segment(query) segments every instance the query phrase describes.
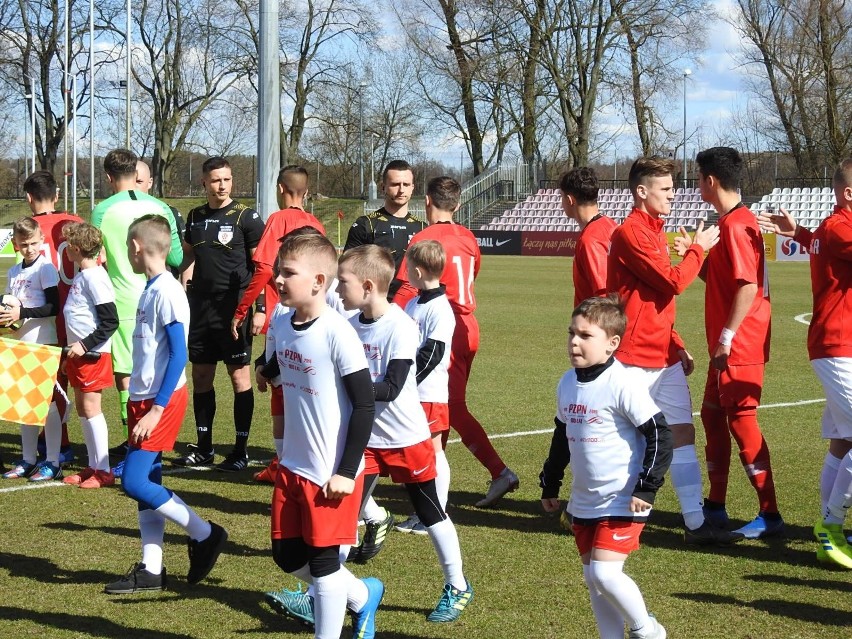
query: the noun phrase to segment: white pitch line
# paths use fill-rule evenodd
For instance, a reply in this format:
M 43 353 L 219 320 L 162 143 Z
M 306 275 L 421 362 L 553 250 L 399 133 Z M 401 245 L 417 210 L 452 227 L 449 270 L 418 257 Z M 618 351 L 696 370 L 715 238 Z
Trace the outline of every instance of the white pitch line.
M 812 316 L 812 312 L 803 313 L 798 315 L 794 317 L 794 320 L 798 322 L 810 326 L 810 321 L 809 317 Z
M 0 494 L 18 491 L 45 488 L 70 486 L 58 481 L 32 483 L 4 488 L 0 488 Z M 549 434 L 553 432 L 553 428 L 489 435 L 489 439 L 500 439 Z M 824 398 L 761 405 L 758 410 L 777 408 L 782 408 L 814 404 L 826 402 Z M 171 468 L 163 470 L 162 474 L 167 476 L 195 472 L 207 472 L 212 471 L 214 467 L 200 467 L 198 468 Z M 462 443 L 460 438 L 448 439 L 448 444 Z M 692 416 L 699 416 L 701 412 L 694 412 Z

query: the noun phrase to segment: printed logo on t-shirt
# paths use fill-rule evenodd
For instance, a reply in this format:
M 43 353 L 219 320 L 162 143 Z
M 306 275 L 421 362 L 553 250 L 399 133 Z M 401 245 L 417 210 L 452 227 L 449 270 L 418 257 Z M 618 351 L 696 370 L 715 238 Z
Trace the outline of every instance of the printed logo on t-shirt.
M 234 227 L 231 225 L 224 225 L 219 228 L 217 238 L 220 244 L 229 244 L 233 240 L 234 234 Z

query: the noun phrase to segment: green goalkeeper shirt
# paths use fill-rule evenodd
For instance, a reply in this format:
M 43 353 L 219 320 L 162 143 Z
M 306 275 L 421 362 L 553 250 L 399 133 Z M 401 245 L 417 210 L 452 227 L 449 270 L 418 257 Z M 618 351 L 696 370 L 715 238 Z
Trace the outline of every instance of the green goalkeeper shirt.
M 135 320 L 139 298 L 145 286 L 146 279 L 144 275 L 134 273 L 128 259 L 127 242 L 128 229 L 133 221 L 147 214 L 160 214 L 168 220 L 171 231 L 171 247 L 166 261 L 169 266 L 179 267 L 183 260 L 183 251 L 174 216 L 167 205 L 154 197 L 134 190 L 127 190 L 115 194 L 97 205 L 92 211 L 92 224 L 101 230 L 107 261 L 107 270 L 115 290 L 116 304 L 119 320 Z

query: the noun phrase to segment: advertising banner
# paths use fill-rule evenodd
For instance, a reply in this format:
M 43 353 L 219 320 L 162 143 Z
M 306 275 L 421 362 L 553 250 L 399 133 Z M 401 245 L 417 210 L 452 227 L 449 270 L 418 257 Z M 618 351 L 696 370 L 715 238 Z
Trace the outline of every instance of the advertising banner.
M 776 237 L 776 252 L 775 257 L 776 261 L 782 261 L 786 262 L 793 261 L 809 261 L 809 254 L 804 246 L 790 238 L 778 235 Z
M 533 256 L 550 256 L 573 257 L 575 252 L 579 232 L 523 231 L 521 235 L 521 254 Z
M 474 234 L 476 237 L 480 250 L 483 255 L 521 255 L 521 232 L 517 231 L 501 231 L 475 230 Z

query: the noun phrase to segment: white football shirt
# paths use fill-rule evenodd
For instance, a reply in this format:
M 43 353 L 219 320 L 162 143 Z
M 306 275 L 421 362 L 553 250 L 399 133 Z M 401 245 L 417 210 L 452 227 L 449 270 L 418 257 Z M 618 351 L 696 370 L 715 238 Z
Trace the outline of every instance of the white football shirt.
M 68 345 L 79 341 L 90 335 L 97 327 L 97 317 L 96 306 L 115 302 L 115 293 L 110 279 L 106 270 L 99 265 L 79 271 L 73 278 L 63 310 L 68 338 Z M 106 353 L 110 352 L 110 339 L 92 348 L 94 352 Z
M 189 306 L 184 289 L 171 273 L 167 271 L 148 281 L 140 297 L 136 314 L 136 323 L 132 337 L 132 368 L 129 391 L 131 400 L 138 401 L 155 398 L 160 389 L 169 359 L 169 350 L 165 327 L 174 322 L 182 322 L 184 330 L 184 344 L 186 344 L 190 315 Z M 186 382 L 185 372 L 182 372 L 176 388 L 182 387 Z
M 44 290 L 51 287 L 57 287 L 59 282 L 59 274 L 56 268 L 45 256 L 40 254 L 29 267 L 24 268 L 23 262 L 16 263 L 8 270 L 8 283 L 5 292 L 14 296 L 20 300 L 22 307 L 32 308 L 43 306 L 46 301 Z M 55 316 L 40 318 L 32 318 L 24 320 L 20 328 L 11 335 L 12 338 L 31 343 L 46 344 L 54 344 L 58 343 L 55 320 Z
M 400 393 L 396 399 L 390 402 L 376 401 L 375 419 L 368 447 L 373 448 L 400 448 L 418 443 L 431 438 L 426 417 L 420 402 L 416 382 L 415 360 L 419 342 L 419 333 L 416 325 L 398 305 L 391 304 L 384 315 L 372 323 L 361 323 L 359 314 L 350 319 L 361 341 L 368 363 L 373 383 L 381 382 L 386 374 L 389 362 L 395 359 L 412 361 L 412 365 Z
M 266 362 L 271 362 L 275 356 L 276 330 L 276 325 L 280 322 L 282 317 L 286 316 L 291 309 L 278 302 L 273 309 L 269 319 L 266 336 L 264 357 Z M 281 375 L 280 374 L 269 380 L 269 384 L 275 387 L 281 386 Z M 280 330 L 280 325 L 277 330 Z
M 417 386 L 421 402 L 440 403 L 448 403 L 448 386 L 449 382 L 448 371 L 454 330 L 456 320 L 447 296 L 443 294 L 423 303 L 419 303 L 420 297 L 412 299 L 406 306 L 405 311 L 416 323 L 419 330 L 420 342 L 418 349 L 423 346 L 427 339 L 431 339 L 445 343 L 445 351 L 439 364 Z
M 321 315 L 306 328 L 298 330 L 292 326 L 293 310 L 277 319 L 274 330 L 276 354 L 281 372 L 285 411 L 285 424 L 281 465 L 320 486 L 324 485 L 336 471 L 340 463 L 345 445 L 352 407 L 341 378 L 355 372 L 367 369 L 367 361 L 355 331 L 346 319 L 327 307 Z M 359 472 L 364 468 L 362 460 Z
M 592 382 L 578 382 L 575 369 L 567 371 L 557 386 L 558 419 L 565 423 L 571 458 L 572 486 L 568 510 L 574 517 L 591 519 L 610 516 L 647 517 L 649 511 L 642 513 L 630 513 L 629 505 L 641 470 L 646 447 L 645 438 L 637 427 L 650 419 L 660 411 L 651 398 L 646 386 L 632 376 L 630 369 L 616 360 Z

